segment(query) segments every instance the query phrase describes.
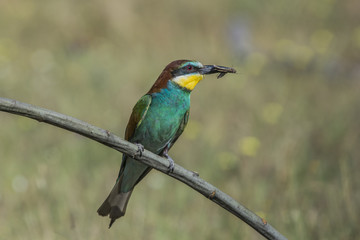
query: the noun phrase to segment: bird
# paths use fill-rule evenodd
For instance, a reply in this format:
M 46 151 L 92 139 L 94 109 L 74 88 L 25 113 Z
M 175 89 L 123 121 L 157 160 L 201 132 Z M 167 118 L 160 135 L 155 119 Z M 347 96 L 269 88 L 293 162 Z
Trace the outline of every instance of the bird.
M 190 94 L 197 84 L 203 79 L 204 75 L 209 74 L 219 73 L 218 78 L 222 77 L 227 73 L 235 73 L 236 69 L 215 65 L 203 65 L 199 61 L 189 60 L 174 60 L 166 66 L 150 89 L 134 106 L 125 131 L 125 140 L 136 144 L 140 155 L 146 149 L 152 152 L 168 159 L 170 172 L 174 171 L 174 160 L 169 156 L 168 152 L 183 132 L 188 122 L 190 107 Z M 117 218 L 124 216 L 130 197 L 134 188 L 149 172 L 152 168 L 138 161 L 134 160 L 134 156 L 130 156 L 123 154 L 120 170 L 114 186 L 106 199 L 97 211 L 99 215 L 104 216 L 109 215 L 110 220 L 109 229 Z

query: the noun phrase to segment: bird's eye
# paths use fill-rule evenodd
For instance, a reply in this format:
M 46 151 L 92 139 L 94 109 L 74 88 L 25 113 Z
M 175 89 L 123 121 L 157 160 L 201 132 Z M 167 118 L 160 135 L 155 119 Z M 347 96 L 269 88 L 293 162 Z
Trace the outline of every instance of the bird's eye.
M 187 65 L 187 70 L 191 71 L 193 68 L 193 66 L 191 65 Z

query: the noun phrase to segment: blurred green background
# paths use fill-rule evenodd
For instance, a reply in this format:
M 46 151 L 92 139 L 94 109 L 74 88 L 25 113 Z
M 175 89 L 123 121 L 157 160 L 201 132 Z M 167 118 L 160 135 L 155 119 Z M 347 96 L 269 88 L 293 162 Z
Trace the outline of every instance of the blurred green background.
M 358 0 L 278 1 L 229 0 L 201 1 L 105 1 L 5 0 L 0 2 L 0 96 L 15 99 L 57 111 L 78 118 L 122 136 L 134 104 L 150 87 L 165 66 L 174 59 L 195 59 L 207 64 L 217 64 L 236 68 L 239 73 L 218 80 L 215 76 L 207 76 L 193 91 L 190 121 L 186 130 L 171 152 L 172 157 L 185 168 L 199 172 L 201 177 L 218 187 L 261 216 L 290 239 L 356 239 L 359 235 L 360 191 L 359 164 L 360 150 L 360 4 Z M 118 221 L 108 230 L 109 219 L 97 216 L 96 211 L 113 186 L 121 160 L 120 153 L 75 134 L 25 118 L 0 112 L 0 239 L 263 239 L 253 229 L 191 189 L 167 176 L 153 170 L 138 186 L 131 197 L 126 216 Z

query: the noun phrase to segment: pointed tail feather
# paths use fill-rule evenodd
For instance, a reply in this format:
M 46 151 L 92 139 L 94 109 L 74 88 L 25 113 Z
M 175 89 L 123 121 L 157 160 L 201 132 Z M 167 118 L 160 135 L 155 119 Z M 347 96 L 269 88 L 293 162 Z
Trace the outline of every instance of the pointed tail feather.
M 123 216 L 124 216 L 128 202 L 132 192 L 132 190 L 129 191 L 125 193 L 121 192 L 120 191 L 120 187 L 121 179 L 123 178 L 120 178 L 115 185 L 109 195 L 97 211 L 99 215 L 103 216 L 107 216 L 108 214 L 111 219 L 109 226 L 109 229 L 111 226 L 115 221 L 117 219 Z

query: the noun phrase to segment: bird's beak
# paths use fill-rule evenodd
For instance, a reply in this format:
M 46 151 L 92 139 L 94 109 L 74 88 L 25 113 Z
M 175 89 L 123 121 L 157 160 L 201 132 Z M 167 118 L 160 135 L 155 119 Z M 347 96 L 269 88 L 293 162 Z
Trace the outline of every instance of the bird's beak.
M 224 76 L 225 74 L 230 73 L 236 73 L 236 70 L 233 68 L 221 66 L 215 65 L 204 65 L 203 68 L 200 69 L 200 73 L 204 75 L 207 74 L 212 74 L 219 73 L 218 77 L 216 78 L 220 78 Z

